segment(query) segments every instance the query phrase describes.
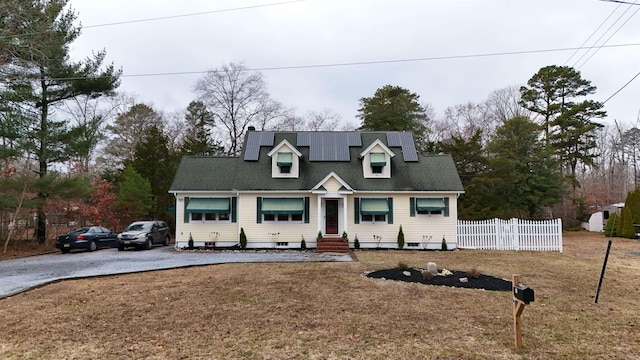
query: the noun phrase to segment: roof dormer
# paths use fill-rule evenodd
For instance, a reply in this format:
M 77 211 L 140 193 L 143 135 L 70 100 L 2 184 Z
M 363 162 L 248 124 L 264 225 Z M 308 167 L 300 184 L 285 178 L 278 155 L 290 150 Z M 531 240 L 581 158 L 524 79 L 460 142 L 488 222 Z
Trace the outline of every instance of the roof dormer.
M 362 159 L 363 175 L 366 178 L 391 178 L 391 158 L 395 156 L 395 155 L 381 140 L 377 139 L 360 154 L 360 158 Z
M 302 158 L 302 153 L 298 150 L 286 140 L 283 140 L 267 154 L 271 158 L 272 166 L 272 178 L 298 178 L 300 170 L 300 158 Z

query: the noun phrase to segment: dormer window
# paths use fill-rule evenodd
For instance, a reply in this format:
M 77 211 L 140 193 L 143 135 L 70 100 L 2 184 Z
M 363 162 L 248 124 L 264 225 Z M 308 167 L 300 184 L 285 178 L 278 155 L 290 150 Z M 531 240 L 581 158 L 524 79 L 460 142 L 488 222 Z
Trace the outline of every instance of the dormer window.
M 366 178 L 377 178 L 382 179 L 391 178 L 391 160 L 395 155 L 380 139 L 376 140 L 363 151 L 360 154 L 360 158 L 362 159 L 363 175 Z
M 384 166 L 386 166 L 386 160 L 385 153 L 377 152 L 372 152 L 370 155 L 370 164 L 372 169 L 372 173 L 375 174 L 382 174 Z
M 274 178 L 297 178 L 299 177 L 302 154 L 286 140 L 283 140 L 267 154 L 271 159 L 271 176 Z
M 293 160 L 293 154 L 290 152 L 279 152 L 277 155 L 277 165 L 280 169 L 280 173 L 284 174 L 288 174 L 291 172 L 291 168 Z

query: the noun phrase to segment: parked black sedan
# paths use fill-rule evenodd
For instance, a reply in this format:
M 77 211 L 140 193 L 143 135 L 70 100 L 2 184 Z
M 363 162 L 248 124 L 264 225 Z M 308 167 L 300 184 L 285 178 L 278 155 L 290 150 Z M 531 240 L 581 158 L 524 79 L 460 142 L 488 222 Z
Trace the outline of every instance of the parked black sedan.
M 62 253 L 67 253 L 72 249 L 85 249 L 89 251 L 93 251 L 103 247 L 115 247 L 118 234 L 106 228 L 97 226 L 78 228 L 58 237 L 55 244 L 56 248 L 60 249 Z

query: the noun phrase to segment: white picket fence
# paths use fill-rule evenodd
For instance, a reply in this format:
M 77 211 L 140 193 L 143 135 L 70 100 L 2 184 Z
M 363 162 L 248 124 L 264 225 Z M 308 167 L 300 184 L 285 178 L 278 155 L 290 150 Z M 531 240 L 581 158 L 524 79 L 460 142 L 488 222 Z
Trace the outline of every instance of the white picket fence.
M 508 220 L 496 219 L 477 221 L 459 220 L 457 227 L 459 248 L 500 250 L 562 251 L 562 226 L 561 219 L 536 221 L 515 219 Z

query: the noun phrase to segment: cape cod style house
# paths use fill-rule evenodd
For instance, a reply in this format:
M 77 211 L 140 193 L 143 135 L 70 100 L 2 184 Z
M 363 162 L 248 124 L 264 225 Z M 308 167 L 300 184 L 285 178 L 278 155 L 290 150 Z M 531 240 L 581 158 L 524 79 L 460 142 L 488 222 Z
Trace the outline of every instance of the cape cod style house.
M 303 238 L 308 249 L 322 245 L 317 242 L 319 231 L 324 239 L 341 238 L 346 232 L 351 249 L 357 237 L 361 248 L 396 248 L 400 226 L 404 234 L 405 248 L 426 249 L 440 249 L 444 237 L 449 249 L 457 247 L 457 197 L 464 191 L 452 158 L 447 155 L 422 156 L 418 154 L 412 133 L 402 132 L 270 132 L 250 131 L 246 136 L 243 153 L 237 157 L 219 157 L 189 156 L 182 159 L 170 189 L 176 198 L 176 247 L 187 247 L 190 235 L 195 246 L 220 247 L 238 245 L 241 229 L 247 237 L 247 248 L 300 248 Z

